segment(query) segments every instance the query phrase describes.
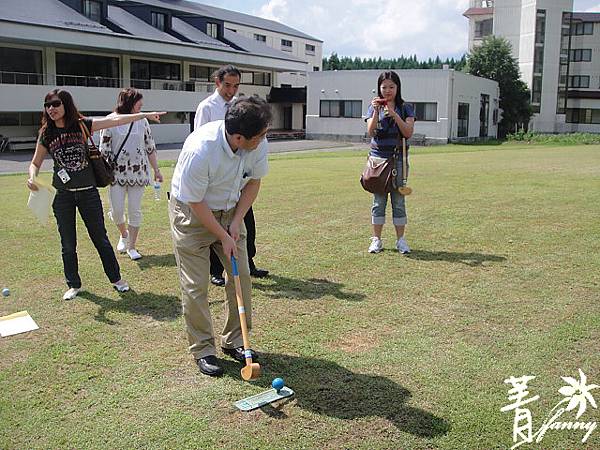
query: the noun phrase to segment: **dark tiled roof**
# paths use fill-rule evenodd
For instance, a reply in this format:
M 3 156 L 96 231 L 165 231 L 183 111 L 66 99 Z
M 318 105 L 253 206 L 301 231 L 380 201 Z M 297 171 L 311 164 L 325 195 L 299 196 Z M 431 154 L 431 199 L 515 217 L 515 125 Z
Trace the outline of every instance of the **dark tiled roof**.
M 157 29 L 121 8 L 109 5 L 108 8 L 108 20 L 134 36 L 152 39 L 160 40 L 164 42 L 181 42 L 180 40 L 164 32 Z
M 0 20 L 10 21 L 29 24 L 71 29 L 71 30 L 114 34 L 111 30 L 104 26 L 87 18 L 58 0 L 44 0 L 43 4 L 38 0 L 1 0 L 0 9 Z
M 195 43 L 205 46 L 210 46 L 217 47 L 220 49 L 231 49 L 231 47 L 220 41 L 209 36 L 193 26 L 180 19 L 173 17 L 172 20 L 172 30 Z
M 224 32 L 224 38 L 235 46 L 252 54 L 283 59 L 300 62 L 305 62 L 305 61 L 292 55 L 292 54 L 272 48 L 263 43 L 226 29 Z
M 265 19 L 242 13 L 212 6 L 185 0 L 136 0 L 135 3 L 140 3 L 197 15 L 219 19 L 225 21 L 291 35 L 320 42 L 321 40 L 276 21 Z M 120 2 L 132 3 L 131 0 L 115 0 Z

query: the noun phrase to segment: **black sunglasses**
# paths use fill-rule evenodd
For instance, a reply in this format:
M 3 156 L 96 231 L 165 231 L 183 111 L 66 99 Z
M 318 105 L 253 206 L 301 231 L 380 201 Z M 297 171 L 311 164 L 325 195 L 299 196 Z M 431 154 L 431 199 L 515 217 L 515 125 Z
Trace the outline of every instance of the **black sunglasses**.
M 63 104 L 61 100 L 53 100 L 55 101 L 44 102 L 44 106 L 45 108 L 49 108 L 51 106 L 55 108 L 57 108 L 61 106 Z

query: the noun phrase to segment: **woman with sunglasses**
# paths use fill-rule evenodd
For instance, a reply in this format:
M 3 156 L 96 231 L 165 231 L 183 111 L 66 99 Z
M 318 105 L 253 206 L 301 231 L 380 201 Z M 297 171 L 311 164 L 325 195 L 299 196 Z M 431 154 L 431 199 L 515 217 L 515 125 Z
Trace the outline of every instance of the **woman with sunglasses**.
M 131 260 L 138 260 L 143 256 L 138 252 L 136 244 L 142 218 L 141 204 L 145 188 L 151 182 L 150 165 L 153 170 L 153 180 L 160 183 L 164 180 L 158 166 L 156 149 L 148 121 L 144 119 L 125 126 L 102 130 L 100 137 L 100 151 L 116 164 L 115 173 L 115 180 L 109 188 L 110 208 L 110 217 L 120 231 L 120 238 L 116 248 L 118 252 L 127 253 Z M 143 95 L 134 88 L 125 88 L 118 95 L 116 111 L 107 117 L 112 117 L 117 114 L 139 113 L 143 105 Z M 128 214 L 127 223 L 125 217 L 125 203 L 126 197 Z
M 86 139 L 83 130 L 86 126 L 90 133 L 107 128 L 126 124 L 143 119 L 148 118 L 158 121 L 163 112 L 142 113 L 119 115 L 98 119 L 85 118 L 79 113 L 69 92 L 61 89 L 54 89 L 45 96 L 41 127 L 35 152 L 30 165 L 27 185 L 30 190 L 37 190 L 34 180 L 46 155 L 50 153 L 54 162 L 52 185 L 58 190 L 52 206 L 56 219 L 61 240 L 64 274 L 69 288 L 63 296 L 64 301 L 74 299 L 80 291 L 82 285 L 78 270 L 76 227 L 76 210 L 78 210 L 90 237 L 100 256 L 105 273 L 117 291 L 124 292 L 130 290 L 127 282 L 121 278 L 119 266 L 105 229 L 102 205 L 96 185 L 94 173 L 88 158 Z

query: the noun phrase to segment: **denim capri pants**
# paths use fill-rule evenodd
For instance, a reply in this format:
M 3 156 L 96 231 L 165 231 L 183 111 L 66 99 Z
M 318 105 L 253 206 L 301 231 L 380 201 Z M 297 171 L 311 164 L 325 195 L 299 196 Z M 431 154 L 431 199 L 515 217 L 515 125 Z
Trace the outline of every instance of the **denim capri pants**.
M 388 194 L 391 198 L 393 225 L 398 226 L 407 225 L 407 217 L 405 203 L 405 196 L 401 195 L 397 190 L 393 190 L 392 192 L 383 194 L 373 194 L 372 215 L 372 225 L 381 225 L 385 224 L 386 218 L 386 209 Z M 402 179 L 402 162 L 401 158 L 398 158 L 397 163 L 397 184 L 399 187 Z M 407 162 L 407 174 L 408 172 L 408 160 Z

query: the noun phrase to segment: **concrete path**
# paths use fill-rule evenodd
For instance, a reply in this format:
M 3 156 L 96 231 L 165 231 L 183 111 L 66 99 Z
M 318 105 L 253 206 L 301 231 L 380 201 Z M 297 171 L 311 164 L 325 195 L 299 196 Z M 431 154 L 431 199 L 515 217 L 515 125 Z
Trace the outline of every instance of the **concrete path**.
M 362 148 L 367 149 L 367 144 L 312 140 L 295 140 L 291 141 L 275 141 L 269 143 L 269 153 L 278 153 L 304 151 L 346 149 L 353 148 Z M 26 173 L 34 152 L 21 151 L 0 153 L 0 173 L 6 174 L 11 173 Z M 162 144 L 158 146 L 158 154 L 159 160 L 176 160 L 179 154 L 181 148 L 181 144 Z M 52 160 L 48 157 L 44 162 L 42 166 L 42 171 L 48 171 L 52 169 Z

